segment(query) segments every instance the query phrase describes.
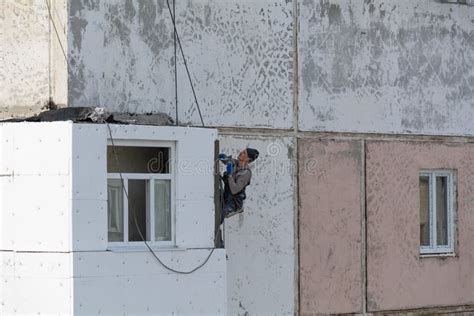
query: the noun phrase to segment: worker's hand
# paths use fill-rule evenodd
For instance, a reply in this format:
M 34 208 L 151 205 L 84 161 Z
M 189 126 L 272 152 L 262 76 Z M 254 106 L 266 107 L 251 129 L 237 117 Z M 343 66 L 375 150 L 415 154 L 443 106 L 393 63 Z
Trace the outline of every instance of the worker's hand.
M 219 160 L 223 160 L 227 157 L 224 153 L 220 153 L 222 154 L 219 154 Z
M 233 172 L 234 167 L 232 163 L 228 163 L 226 166 L 226 173 L 229 175 L 231 175 Z

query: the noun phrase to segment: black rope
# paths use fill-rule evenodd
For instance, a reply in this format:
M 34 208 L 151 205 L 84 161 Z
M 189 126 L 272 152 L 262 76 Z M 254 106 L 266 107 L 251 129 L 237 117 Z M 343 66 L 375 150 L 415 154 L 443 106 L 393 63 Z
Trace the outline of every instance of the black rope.
M 68 72 L 70 72 L 68 60 L 65 50 L 60 39 L 59 33 L 57 29 L 56 25 L 52 16 L 51 10 L 49 5 L 48 0 L 45 0 L 46 5 L 48 10 L 50 21 L 51 19 L 52 24 L 58 40 L 61 50 L 65 59 L 68 70 Z
M 57 29 L 56 24 L 53 19 L 50 6 L 48 0 L 45 0 L 46 5 L 48 10 L 50 20 L 56 35 L 59 44 L 63 55 L 65 60 L 66 65 L 68 74 L 69 76 L 69 74 L 73 76 L 75 80 L 78 80 L 78 77 L 73 72 L 71 69 L 68 58 Z M 82 94 L 82 95 L 85 99 L 86 103 L 90 106 L 92 106 L 92 104 L 86 94 Z
M 194 86 L 189 70 L 186 59 L 177 30 L 175 19 L 175 17 L 173 13 L 170 5 L 169 0 L 166 0 L 168 8 L 173 25 L 174 29 L 174 33 L 178 43 L 183 60 L 184 64 L 194 97 L 195 103 L 196 103 L 202 126 L 205 127 L 199 104 L 194 87 Z
M 140 236 L 140 237 L 147 247 L 149 251 L 160 264 L 166 269 L 172 272 L 179 274 L 190 274 L 198 270 L 204 266 L 208 262 L 214 251 L 216 247 L 213 247 L 209 254 L 206 258 L 201 264 L 189 271 L 180 271 L 172 268 L 166 265 L 156 254 L 150 246 L 143 235 L 139 226 L 137 222 L 136 215 L 135 211 L 132 209 L 133 216 L 136 228 Z M 128 203 L 129 198 L 128 193 L 125 187 L 124 180 L 122 174 L 120 170 L 119 162 L 117 154 L 115 150 L 115 146 L 110 126 L 106 121 L 105 123 L 107 126 L 109 132 L 110 138 L 112 145 L 112 149 L 116 163 L 117 167 L 119 171 L 120 178 L 124 194 Z M 215 239 L 218 237 L 216 232 Z
M 176 118 L 176 125 L 179 125 L 178 110 L 178 86 L 177 67 L 177 54 L 176 35 L 176 30 L 174 29 L 175 30 L 173 35 L 174 43 L 174 67 L 175 69 L 174 73 L 175 77 L 175 100 Z M 173 13 L 175 16 L 175 8 L 176 0 L 173 0 Z

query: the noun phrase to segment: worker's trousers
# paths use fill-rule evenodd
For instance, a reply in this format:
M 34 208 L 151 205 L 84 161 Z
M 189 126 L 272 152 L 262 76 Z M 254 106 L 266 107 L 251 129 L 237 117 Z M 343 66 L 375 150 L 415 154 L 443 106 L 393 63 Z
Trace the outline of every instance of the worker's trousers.
M 239 193 L 235 195 L 232 194 L 229 187 L 227 183 L 226 183 L 224 187 L 223 202 L 223 208 L 221 214 L 221 224 L 227 214 L 235 211 L 243 207 L 243 197 L 245 197 L 245 193 L 243 192 Z

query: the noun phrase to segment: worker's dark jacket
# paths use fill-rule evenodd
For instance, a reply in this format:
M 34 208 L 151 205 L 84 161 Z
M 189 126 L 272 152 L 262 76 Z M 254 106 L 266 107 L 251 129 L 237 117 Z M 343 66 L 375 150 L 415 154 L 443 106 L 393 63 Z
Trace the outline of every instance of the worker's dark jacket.
M 251 171 L 248 166 L 244 167 L 240 167 L 237 162 L 233 165 L 237 166 L 236 170 L 233 174 L 228 177 L 227 182 L 229 190 L 232 195 L 237 207 L 242 207 L 243 202 L 246 198 L 245 187 L 250 184 L 251 176 Z

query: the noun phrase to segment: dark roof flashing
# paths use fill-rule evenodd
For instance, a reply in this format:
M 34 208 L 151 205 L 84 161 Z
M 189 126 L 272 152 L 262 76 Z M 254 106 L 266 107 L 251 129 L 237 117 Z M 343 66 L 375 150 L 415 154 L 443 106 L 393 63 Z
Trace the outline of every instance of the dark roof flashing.
M 162 113 L 146 113 L 142 114 L 119 112 L 107 112 L 104 108 L 92 107 L 66 107 L 64 108 L 54 109 L 42 112 L 34 116 L 23 118 L 18 118 L 3 120 L 1 122 L 44 122 L 71 121 L 81 123 L 85 122 L 90 123 L 130 124 L 143 125 L 166 126 L 174 125 L 174 121 L 169 115 Z

